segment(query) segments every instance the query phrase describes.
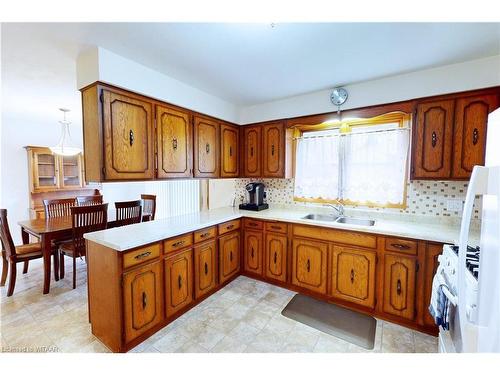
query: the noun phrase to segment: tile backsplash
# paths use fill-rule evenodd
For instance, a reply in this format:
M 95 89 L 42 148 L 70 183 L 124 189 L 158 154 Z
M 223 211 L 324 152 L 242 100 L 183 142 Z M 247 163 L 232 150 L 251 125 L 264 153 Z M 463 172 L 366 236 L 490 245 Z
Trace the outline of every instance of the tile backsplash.
M 358 207 L 355 209 L 359 209 L 385 213 L 394 213 L 423 216 L 431 216 L 437 218 L 442 217 L 459 219 L 462 213 L 461 211 L 448 210 L 447 207 L 448 200 L 458 200 L 465 201 L 468 182 L 464 181 L 409 181 L 407 188 L 407 205 L 406 209 Z M 266 186 L 266 195 L 267 203 L 278 205 L 312 205 L 317 206 L 317 204 L 293 201 L 294 185 L 294 179 L 235 179 L 235 192 L 237 200 L 241 200 L 245 195 L 245 185 L 250 182 L 263 182 Z M 481 219 L 481 200 L 477 197 L 474 206 L 474 220 L 477 221 Z

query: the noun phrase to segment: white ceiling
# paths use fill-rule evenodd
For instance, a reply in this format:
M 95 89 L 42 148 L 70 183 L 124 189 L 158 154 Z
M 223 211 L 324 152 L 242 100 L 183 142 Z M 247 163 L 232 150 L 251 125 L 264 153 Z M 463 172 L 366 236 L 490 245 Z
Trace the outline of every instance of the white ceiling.
M 83 50 L 91 46 L 100 46 L 235 104 L 246 106 L 352 83 L 500 54 L 500 23 L 368 23 L 278 24 L 273 28 L 268 24 L 116 23 L 91 23 L 53 24 L 2 24 L 2 39 L 8 39 L 10 46 L 17 45 L 29 54 L 30 48 L 48 42 L 64 50 L 73 59 Z

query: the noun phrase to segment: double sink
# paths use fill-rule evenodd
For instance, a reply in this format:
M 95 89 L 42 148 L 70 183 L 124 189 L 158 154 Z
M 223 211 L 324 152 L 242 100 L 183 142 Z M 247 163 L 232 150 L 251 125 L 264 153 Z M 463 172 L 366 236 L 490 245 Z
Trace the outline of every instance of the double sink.
M 375 221 L 370 219 L 365 219 L 353 218 L 342 216 L 329 215 L 321 214 L 309 214 L 301 218 L 303 219 L 321 221 L 334 222 L 342 224 L 358 225 L 363 226 L 373 226 L 375 223 Z

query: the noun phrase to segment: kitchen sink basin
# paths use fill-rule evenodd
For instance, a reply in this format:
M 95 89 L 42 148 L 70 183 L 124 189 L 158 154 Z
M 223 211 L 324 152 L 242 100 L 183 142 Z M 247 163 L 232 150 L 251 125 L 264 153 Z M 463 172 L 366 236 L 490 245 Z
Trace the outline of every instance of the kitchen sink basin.
M 344 217 L 340 217 L 335 221 L 338 223 L 347 224 L 351 224 L 365 226 L 372 226 L 376 223 L 375 222 L 374 220 L 367 219 L 363 219 Z
M 353 218 L 348 217 L 322 214 L 309 214 L 301 218 L 303 219 L 334 222 L 342 224 L 346 224 L 366 226 L 373 226 L 376 222 L 374 220 Z
M 326 221 L 335 222 L 338 218 L 338 216 L 321 214 L 309 214 L 305 216 L 301 219 L 317 220 L 322 221 Z

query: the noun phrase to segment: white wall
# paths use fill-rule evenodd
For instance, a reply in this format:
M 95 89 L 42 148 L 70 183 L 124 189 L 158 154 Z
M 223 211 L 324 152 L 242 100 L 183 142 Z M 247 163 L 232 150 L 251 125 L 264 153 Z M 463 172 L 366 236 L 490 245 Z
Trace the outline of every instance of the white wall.
M 421 97 L 469 90 L 500 85 L 500 55 L 487 58 L 399 75 L 345 86 L 349 93 L 348 101 L 341 108 L 348 109 L 406 100 Z M 252 106 L 240 108 L 239 124 L 245 124 L 263 121 L 336 111 L 336 107 L 330 102 L 331 89 L 329 89 Z
M 176 105 L 232 122 L 236 122 L 238 118 L 238 107 L 233 104 L 188 85 L 133 61 L 118 55 L 100 47 L 94 47 L 82 53 L 77 60 L 77 84 L 79 89 L 96 81 L 104 82 L 152 97 Z
M 235 195 L 235 183 L 236 179 L 209 179 L 209 209 L 231 206 L 233 203 L 233 199 Z

